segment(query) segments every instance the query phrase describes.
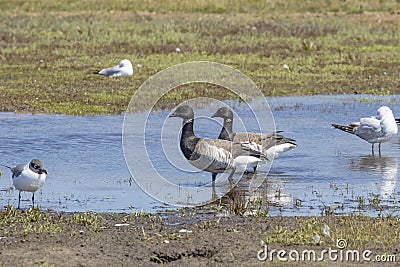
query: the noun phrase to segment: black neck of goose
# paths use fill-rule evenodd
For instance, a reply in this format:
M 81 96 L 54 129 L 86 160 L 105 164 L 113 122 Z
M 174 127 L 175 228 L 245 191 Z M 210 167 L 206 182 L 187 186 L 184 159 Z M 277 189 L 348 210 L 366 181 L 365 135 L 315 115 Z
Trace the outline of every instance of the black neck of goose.
M 218 138 L 224 140 L 228 140 L 232 141 L 232 120 L 230 119 L 224 119 L 224 122 L 223 127 Z
M 180 142 L 180 146 L 183 154 L 184 154 L 185 158 L 189 160 L 194 152 L 195 148 L 196 145 L 199 140 L 200 139 L 195 136 L 193 129 L 193 119 L 185 119 L 183 122 L 182 133 Z
M 195 119 L 184 119 L 182 126 L 182 139 L 184 139 L 189 137 L 196 136 L 194 135 L 193 124 L 193 120 Z

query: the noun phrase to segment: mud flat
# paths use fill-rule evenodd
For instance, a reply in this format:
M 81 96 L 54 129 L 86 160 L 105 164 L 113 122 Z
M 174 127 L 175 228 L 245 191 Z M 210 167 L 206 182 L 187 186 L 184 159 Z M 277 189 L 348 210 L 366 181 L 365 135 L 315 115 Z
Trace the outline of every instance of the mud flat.
M 277 251 L 281 249 L 286 251 L 286 259 L 298 264 L 329 265 L 334 261 L 340 261 L 343 266 L 355 264 L 340 257 L 335 260 L 334 253 L 331 259 L 327 253 L 323 258 L 324 262 L 319 261 L 323 250 L 335 250 L 340 251 L 359 250 L 360 262 L 373 261 L 376 265 L 378 259 L 385 259 L 385 266 L 395 266 L 400 259 L 399 251 L 400 245 L 398 237 L 400 221 L 398 218 L 338 217 L 331 216 L 313 217 L 221 216 L 189 210 L 181 210 L 170 214 L 151 215 L 143 213 L 62 213 L 32 209 L 19 211 L 9 207 L 0 211 L 0 266 L 154 266 L 164 263 L 175 266 L 258 266 L 270 264 L 271 256 L 273 263 L 284 265 L 277 257 Z M 311 250 L 315 251 L 315 262 L 312 254 L 310 260 L 301 261 L 302 253 Z M 289 258 L 289 253 L 296 250 L 299 254 L 299 262 Z M 363 258 L 362 254 L 366 249 L 371 251 L 367 258 Z M 265 248 L 262 243 L 266 245 L 268 255 L 266 261 L 261 261 L 265 255 Z M 296 260 L 296 253 L 292 252 L 291 257 Z M 276 254 L 270 254 L 274 248 Z

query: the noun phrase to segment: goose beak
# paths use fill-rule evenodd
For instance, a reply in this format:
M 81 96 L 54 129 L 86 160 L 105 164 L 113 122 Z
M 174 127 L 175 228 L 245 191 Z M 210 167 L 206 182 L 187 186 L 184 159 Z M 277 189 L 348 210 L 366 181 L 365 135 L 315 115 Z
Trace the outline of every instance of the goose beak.
M 211 118 L 220 117 L 218 115 L 218 111 L 212 115 Z
M 175 117 L 180 117 L 179 113 L 176 112 L 178 111 L 174 111 L 173 113 L 169 115 L 170 118 Z

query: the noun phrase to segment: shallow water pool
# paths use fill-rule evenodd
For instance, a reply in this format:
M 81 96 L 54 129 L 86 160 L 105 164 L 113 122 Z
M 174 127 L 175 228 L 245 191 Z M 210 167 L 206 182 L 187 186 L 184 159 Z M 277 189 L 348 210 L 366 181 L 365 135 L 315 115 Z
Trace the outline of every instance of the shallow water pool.
M 400 149 L 398 137 L 382 145 L 382 157 L 372 157 L 370 144 L 353 135 L 332 128 L 331 123 L 346 124 L 366 116 L 375 115 L 378 107 L 385 104 L 391 107 L 396 117 L 400 117 L 400 96 L 377 97 L 366 95 L 333 95 L 329 96 L 267 98 L 274 116 L 277 130 L 282 130 L 284 135 L 296 140 L 298 147 L 294 150 L 287 152 L 273 162 L 266 182 L 257 193 L 271 204 L 267 208 L 270 215 L 319 215 L 331 212 L 338 214 L 363 213 L 375 216 L 382 212 L 399 215 L 400 195 L 399 177 L 398 172 Z M 171 207 L 150 197 L 136 185 L 125 163 L 122 145 L 122 134 L 123 116 L 75 116 L 53 115 L 31 115 L 8 113 L 0 113 L 1 141 L 0 164 L 11 165 L 28 162 L 32 157 L 41 159 L 49 173 L 46 183 L 43 188 L 36 193 L 35 199 L 42 209 L 52 209 L 60 211 L 101 211 L 122 212 L 139 211 L 154 212 Z M 10 170 L 2 168 L 3 176 L 0 180 L 0 202 L 2 206 L 9 204 L 16 206 L 19 192 L 11 190 L 12 184 Z M 159 146 L 156 133 L 152 150 L 152 162 L 163 175 L 173 177 L 177 171 L 166 158 L 161 150 L 155 149 Z M 198 135 L 204 137 L 217 137 L 221 126 L 217 123 L 204 123 L 200 121 L 194 129 Z M 209 173 L 197 172 L 192 179 L 185 180 L 183 184 L 208 184 L 211 178 Z M 243 119 L 251 116 L 243 104 L 228 102 Z M 172 148 L 176 148 L 175 156 L 178 163 L 184 160 L 177 147 L 178 132 L 175 139 L 171 140 Z M 31 193 L 23 193 L 23 200 L 20 207 L 27 208 L 30 204 Z M 151 114 L 155 123 L 159 115 L 160 120 L 169 114 L 169 110 Z M 147 132 L 159 133 L 159 123 L 148 124 Z M 214 111 L 210 107 L 195 110 L 197 114 L 211 115 Z M 152 147 L 151 134 L 146 137 Z M 240 129 L 239 125 L 234 124 L 234 129 Z M 176 123 L 182 123 L 177 118 Z

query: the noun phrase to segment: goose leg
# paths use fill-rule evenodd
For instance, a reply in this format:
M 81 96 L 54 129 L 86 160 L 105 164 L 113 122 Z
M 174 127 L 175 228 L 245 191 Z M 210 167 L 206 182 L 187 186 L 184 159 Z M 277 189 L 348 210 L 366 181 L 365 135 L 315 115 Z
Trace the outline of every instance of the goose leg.
M 213 201 L 217 200 L 217 196 L 215 187 L 215 183 L 213 181 L 212 183 L 212 201 Z
M 235 169 L 233 169 L 230 175 L 229 174 L 228 180 L 230 184 L 231 190 L 233 188 L 234 184 L 234 180 L 232 178 L 235 172 Z
M 378 146 L 379 150 L 379 157 L 381 157 L 381 144 L 380 142 Z
M 212 173 L 212 182 L 214 183 L 216 179 L 217 173 Z
M 248 175 L 252 174 L 256 174 L 257 166 L 255 166 L 254 168 L 253 166 L 253 171 L 248 170 L 246 169 L 243 174 Z
M 34 192 L 32 195 L 32 205 L 34 208 Z
M 372 145 L 372 156 L 374 156 L 374 142 Z

